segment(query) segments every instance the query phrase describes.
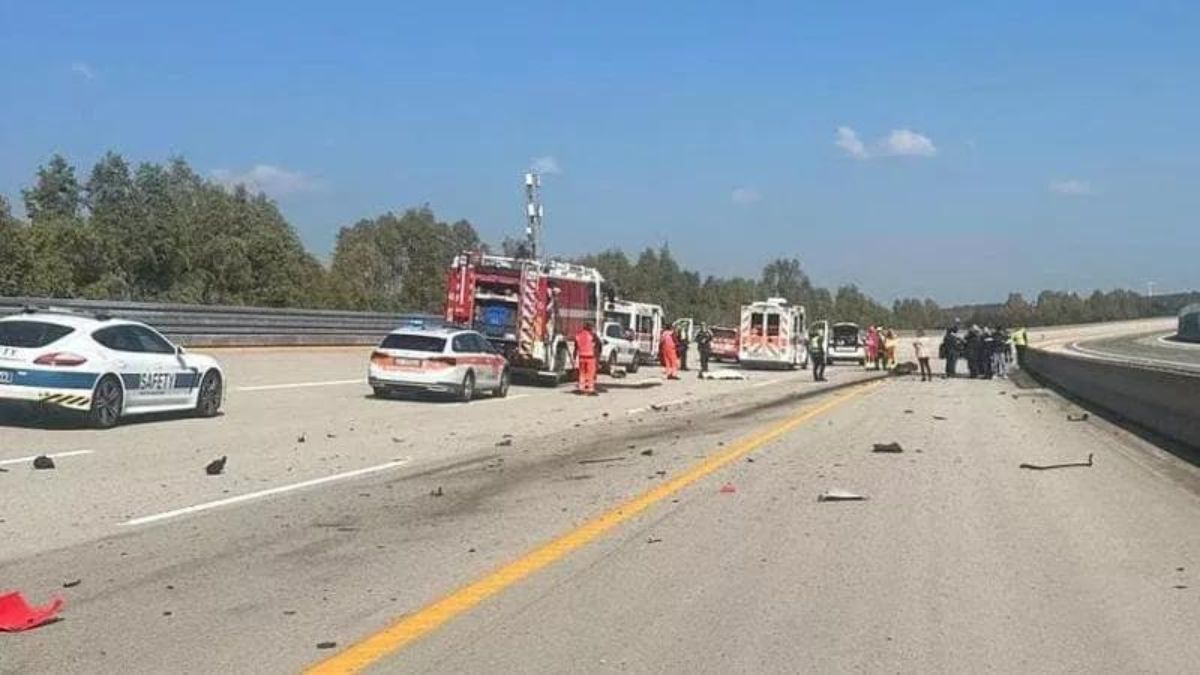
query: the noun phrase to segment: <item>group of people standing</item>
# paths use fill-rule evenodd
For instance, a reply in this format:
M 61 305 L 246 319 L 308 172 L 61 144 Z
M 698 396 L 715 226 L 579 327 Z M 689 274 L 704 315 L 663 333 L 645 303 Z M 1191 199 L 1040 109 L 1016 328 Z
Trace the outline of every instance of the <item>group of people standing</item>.
M 897 355 L 898 338 L 893 330 L 881 327 L 869 326 L 864 336 L 864 347 L 866 358 L 866 368 L 876 370 L 889 370 L 897 364 Z
M 973 379 L 1007 378 L 1009 369 L 1014 363 L 1020 365 L 1022 355 L 1028 340 L 1026 329 L 1020 328 L 1011 332 L 1002 327 L 992 327 L 973 325 L 962 336 L 958 327 L 954 326 L 947 329 L 939 349 L 939 357 L 945 360 L 945 377 L 958 377 L 958 361 L 965 360 L 968 376 Z

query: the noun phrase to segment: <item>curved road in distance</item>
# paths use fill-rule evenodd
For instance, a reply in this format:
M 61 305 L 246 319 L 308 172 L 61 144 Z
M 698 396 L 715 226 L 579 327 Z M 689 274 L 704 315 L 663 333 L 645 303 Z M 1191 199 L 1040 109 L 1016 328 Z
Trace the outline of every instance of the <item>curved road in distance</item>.
M 1200 374 L 1200 344 L 1176 341 L 1171 338 L 1176 334 L 1172 331 L 1159 331 L 1073 342 L 1068 346 L 1071 352 L 1090 357 L 1121 361 L 1149 367 L 1183 371 Z

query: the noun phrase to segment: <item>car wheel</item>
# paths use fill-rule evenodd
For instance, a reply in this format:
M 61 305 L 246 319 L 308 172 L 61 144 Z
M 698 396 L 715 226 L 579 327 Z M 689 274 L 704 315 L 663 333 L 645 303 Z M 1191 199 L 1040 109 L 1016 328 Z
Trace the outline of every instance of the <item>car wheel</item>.
M 509 371 L 506 369 L 502 371 L 500 376 L 499 385 L 494 389 L 493 394 L 495 398 L 504 398 L 507 396 L 510 386 L 510 376 Z
M 610 355 L 609 361 L 607 367 L 607 374 L 611 375 L 613 373 L 617 370 L 618 366 L 618 353 L 615 348 Z
M 475 377 L 473 372 L 468 372 L 464 377 L 459 389 L 458 398 L 459 402 L 469 402 L 474 398 L 475 390 Z
M 123 407 L 123 393 L 119 381 L 115 377 L 110 375 L 101 379 L 94 389 L 89 417 L 92 427 L 104 429 L 112 428 L 118 423 Z
M 629 374 L 636 374 L 640 367 L 642 356 L 639 352 L 635 352 L 634 356 L 631 363 L 626 369 Z
M 217 415 L 221 407 L 223 390 L 223 383 L 220 374 L 215 371 L 209 371 L 202 379 L 198 393 L 196 411 L 197 415 L 201 417 L 213 417 Z

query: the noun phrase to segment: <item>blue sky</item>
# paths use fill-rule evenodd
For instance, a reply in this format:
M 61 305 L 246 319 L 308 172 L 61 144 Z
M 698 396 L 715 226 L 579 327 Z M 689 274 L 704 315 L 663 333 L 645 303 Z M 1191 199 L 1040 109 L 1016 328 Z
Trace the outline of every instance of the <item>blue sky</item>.
M 798 256 L 814 280 L 825 285 L 855 282 L 879 299 L 928 294 L 943 303 L 999 299 L 1009 290 L 1144 287 L 1153 280 L 1161 291 L 1197 287 L 1200 144 L 1200 2 L 770 3 L 766 2 L 448 3 L 77 3 L 0 1 L 0 191 L 14 200 L 51 152 L 63 152 L 84 172 L 108 148 L 139 162 L 180 154 L 206 176 L 255 181 L 273 195 L 314 253 L 327 256 L 338 227 L 387 210 L 428 203 L 445 219 L 468 218 L 492 241 L 522 231 L 521 173 L 535 161 L 555 170 L 545 177 L 546 241 L 551 252 L 568 255 L 620 245 L 630 251 L 667 242 L 684 264 L 710 274 L 754 274 L 775 255 Z

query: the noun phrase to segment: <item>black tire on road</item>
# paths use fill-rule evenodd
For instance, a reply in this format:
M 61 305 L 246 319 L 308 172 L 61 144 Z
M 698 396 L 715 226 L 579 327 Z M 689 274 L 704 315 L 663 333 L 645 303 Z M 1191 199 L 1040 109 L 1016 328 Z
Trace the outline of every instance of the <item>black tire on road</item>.
M 507 397 L 510 386 L 511 377 L 508 370 L 504 369 L 501 374 L 499 384 L 493 391 L 493 396 L 497 398 L 503 398 Z
M 209 418 L 214 417 L 219 413 L 222 401 L 223 391 L 223 382 L 220 374 L 215 371 L 210 371 L 204 375 L 201 381 L 197 398 L 196 414 L 201 417 Z
M 102 378 L 97 384 L 93 392 L 91 408 L 88 416 L 91 426 L 101 429 L 112 428 L 118 424 L 123 408 L 123 391 L 119 381 L 115 376 L 109 375 Z
M 475 376 L 470 370 L 464 377 L 459 389 L 458 398 L 459 402 L 469 402 L 474 398 L 475 390 Z

